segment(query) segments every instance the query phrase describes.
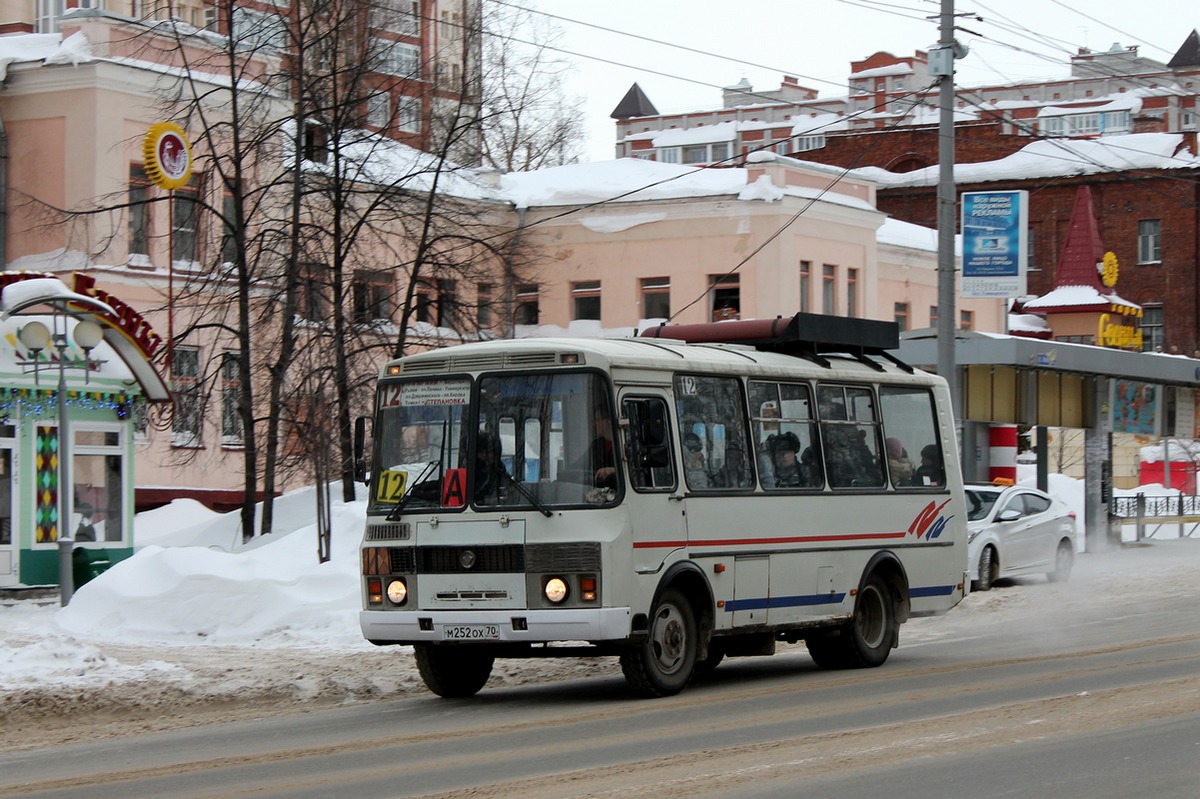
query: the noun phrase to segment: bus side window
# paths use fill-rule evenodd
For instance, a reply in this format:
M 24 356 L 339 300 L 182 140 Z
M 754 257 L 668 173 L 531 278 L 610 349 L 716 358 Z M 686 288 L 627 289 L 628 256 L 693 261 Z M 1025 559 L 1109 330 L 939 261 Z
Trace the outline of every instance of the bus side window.
M 748 489 L 753 487 L 753 473 L 746 458 L 747 420 L 741 382 L 738 378 L 681 374 L 674 377 L 681 452 L 684 468 L 683 475 L 689 490 L 718 490 L 730 488 Z
M 926 388 L 895 386 L 879 386 L 879 397 L 884 433 L 886 437 L 887 458 L 890 483 L 897 488 L 934 486 L 945 480 L 926 479 L 930 470 L 941 472 L 941 455 L 936 443 L 939 439 L 932 393 Z M 924 472 L 920 467 L 920 457 L 932 445 L 938 463 L 926 467 Z
M 822 445 L 829 484 L 834 488 L 883 487 L 882 450 L 879 438 L 879 427 L 875 412 L 872 392 L 869 388 L 824 384 L 818 386 L 818 405 L 821 423 Z
M 757 381 L 749 383 L 751 407 L 753 416 L 756 454 L 762 488 L 769 491 L 799 488 L 818 489 L 824 486 L 823 468 L 814 429 L 811 395 L 808 385 Z
M 626 398 L 622 405 L 624 415 L 628 421 L 626 428 L 627 456 L 634 488 L 641 491 L 650 490 L 671 490 L 676 485 L 671 454 L 667 405 L 662 399 L 647 397 L 643 398 Z

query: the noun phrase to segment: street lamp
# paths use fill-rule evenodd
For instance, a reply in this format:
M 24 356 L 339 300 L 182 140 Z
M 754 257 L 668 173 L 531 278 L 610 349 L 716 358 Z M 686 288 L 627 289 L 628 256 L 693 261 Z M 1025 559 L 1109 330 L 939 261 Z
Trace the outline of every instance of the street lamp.
M 57 540 L 59 551 L 59 574 L 61 605 L 66 607 L 73 593 L 72 556 L 74 541 L 67 526 L 71 509 L 70 492 L 69 433 L 66 374 L 67 367 L 85 370 L 85 383 L 88 383 L 90 369 L 97 363 L 91 359 L 90 352 L 103 340 L 103 330 L 100 325 L 89 319 L 77 320 L 72 334 L 75 342 L 84 352 L 83 359 L 68 359 L 67 315 L 55 315 L 53 333 L 44 323 L 35 320 L 23 325 L 17 337 L 32 354 L 32 364 L 26 369 L 34 372 L 36 386 L 39 372 L 54 365 L 38 363 L 38 354 L 52 344 L 58 354 L 57 416 L 58 421 L 57 474 L 58 491 L 57 500 Z M 62 331 L 57 330 L 61 319 Z

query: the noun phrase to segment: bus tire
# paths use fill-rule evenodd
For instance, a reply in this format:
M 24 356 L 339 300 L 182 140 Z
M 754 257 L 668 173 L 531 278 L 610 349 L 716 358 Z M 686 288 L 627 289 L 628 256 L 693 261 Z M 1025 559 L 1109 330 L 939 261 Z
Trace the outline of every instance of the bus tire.
M 687 686 L 695 672 L 699 641 L 699 633 L 694 610 L 685 595 L 676 588 L 667 588 L 660 596 L 649 619 L 648 635 L 645 641 L 623 652 L 620 657 L 623 673 L 629 685 L 636 691 L 646 697 L 663 697 L 677 694 Z
M 877 574 L 872 574 L 865 582 L 859 592 L 851 621 L 830 632 L 809 637 L 806 644 L 814 661 L 820 668 L 835 669 L 877 667 L 886 661 L 898 638 L 898 623 L 895 610 L 895 598 L 886 581 Z
M 421 678 L 431 692 L 443 698 L 461 698 L 473 696 L 487 683 L 493 667 L 494 658 L 467 647 L 426 644 L 414 644 L 414 654 Z

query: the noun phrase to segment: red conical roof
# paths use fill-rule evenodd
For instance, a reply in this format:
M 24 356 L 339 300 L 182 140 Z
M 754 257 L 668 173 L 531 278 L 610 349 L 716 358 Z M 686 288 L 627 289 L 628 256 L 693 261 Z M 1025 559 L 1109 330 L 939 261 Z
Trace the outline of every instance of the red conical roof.
M 1104 249 L 1093 207 L 1090 188 L 1082 185 L 1078 190 L 1073 208 L 1065 245 L 1058 266 L 1055 287 L 1074 286 L 1092 287 L 1103 293 L 1109 291 L 1101 282 L 1096 266 L 1103 259 Z

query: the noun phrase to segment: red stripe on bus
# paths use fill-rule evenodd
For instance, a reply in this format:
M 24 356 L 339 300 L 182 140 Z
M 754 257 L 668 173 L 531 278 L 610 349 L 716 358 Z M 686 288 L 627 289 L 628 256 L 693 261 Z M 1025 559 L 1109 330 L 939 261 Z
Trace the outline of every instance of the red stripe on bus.
M 907 532 L 895 532 L 891 533 L 878 533 L 827 535 L 748 539 L 693 540 L 689 541 L 656 541 L 634 542 L 633 548 L 648 548 L 721 546 L 775 544 L 814 542 L 851 541 L 878 539 L 894 539 L 906 537 Z

